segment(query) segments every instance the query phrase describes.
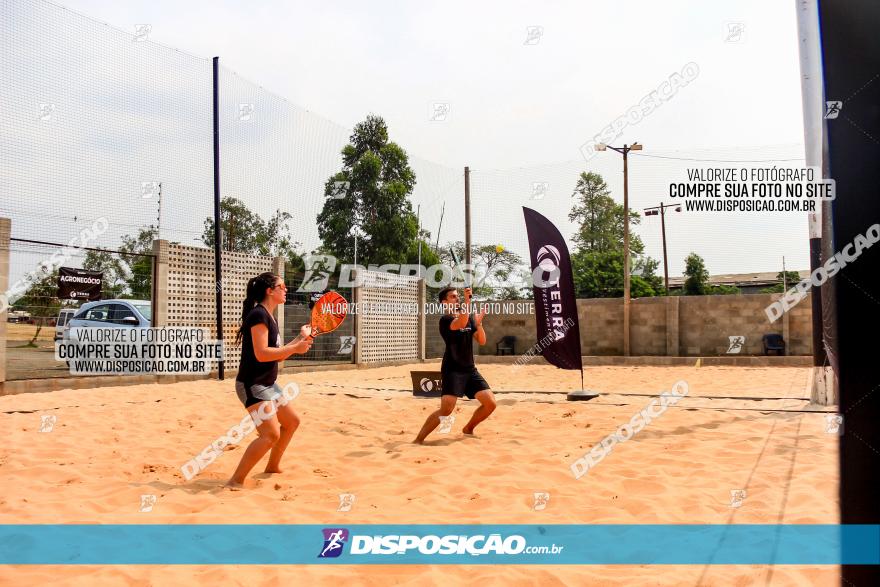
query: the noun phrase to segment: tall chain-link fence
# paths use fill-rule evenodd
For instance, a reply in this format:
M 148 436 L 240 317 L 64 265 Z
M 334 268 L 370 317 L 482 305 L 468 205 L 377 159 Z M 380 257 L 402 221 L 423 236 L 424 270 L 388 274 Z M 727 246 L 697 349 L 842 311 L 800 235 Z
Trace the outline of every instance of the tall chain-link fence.
M 211 248 L 214 241 L 213 81 L 211 60 L 151 41 L 148 28 L 119 29 L 43 0 L 10 0 L 0 3 L 0 76 L 0 204 L 0 216 L 13 219 L 9 283 L 14 284 L 37 271 L 54 273 L 62 266 L 104 271 L 103 299 L 146 299 L 146 263 L 153 238 Z M 328 200 L 327 187 L 344 166 L 342 154 L 354 131 L 297 105 L 222 66 L 218 77 L 222 249 L 240 253 L 289 258 L 292 272 L 302 271 L 301 256 L 327 247 L 317 219 Z M 507 300 L 527 298 L 528 246 L 521 209 L 525 205 L 545 214 L 569 240 L 578 231 L 578 220 L 569 217 L 578 199 L 573 195 L 581 173 L 594 171 L 604 177 L 614 202 L 622 202 L 622 164 L 615 152 L 589 158 L 500 170 L 473 166 L 469 176 L 474 263 L 497 271 L 479 285 L 479 299 Z M 671 276 L 680 275 L 689 252 L 701 253 L 711 274 L 733 273 L 748 258 L 750 270 L 774 275 L 779 271 L 808 269 L 807 224 L 805 214 L 680 214 L 668 211 L 663 232 L 658 216 L 643 216 L 632 229 L 644 245 L 644 254 L 661 263 L 665 240 Z M 634 212 L 655 205 L 667 196 L 670 179 L 685 180 L 688 169 L 718 166 L 794 166 L 803 163 L 800 144 L 769 147 L 697 151 L 654 150 L 631 154 L 629 165 L 629 205 Z M 423 231 L 422 264 L 453 264 L 449 250 L 465 240 L 464 172 L 406 153 L 416 181 L 407 199 Z M 42 337 L 36 322 L 58 320 L 54 314 L 66 303 L 35 285 L 11 301 L 9 318 L 15 321 L 16 338 L 4 342 L 10 347 Z M 315 361 L 348 361 L 339 338 L 323 337 L 315 347 Z M 434 316 L 426 316 L 426 354 L 436 356 L 440 347 Z M 306 306 L 292 292 L 290 326 L 305 317 Z M 77 254 L 53 257 L 57 245 L 30 242 L 79 246 Z M 438 287 L 427 274 L 426 300 L 435 301 Z M 602 286 L 590 295 L 617 297 L 618 290 Z M 399 141 L 391 125 L 388 139 Z
M 309 353 L 301 355 L 293 355 L 285 361 L 286 366 L 323 365 L 336 364 L 348 364 L 353 362 L 355 357 L 354 347 L 358 342 L 355 335 L 355 316 L 349 314 L 339 327 L 333 332 L 315 337 Z M 289 340 L 297 336 L 302 326 L 310 324 L 313 304 L 316 297 L 315 292 L 298 291 L 303 282 L 304 274 L 296 272 L 295 268 L 289 267 L 285 271 L 285 281 L 288 289 L 284 312 L 284 339 Z M 349 303 L 354 302 L 354 292 L 352 287 L 340 287 L 338 277 L 329 277 L 326 290 L 336 291 Z

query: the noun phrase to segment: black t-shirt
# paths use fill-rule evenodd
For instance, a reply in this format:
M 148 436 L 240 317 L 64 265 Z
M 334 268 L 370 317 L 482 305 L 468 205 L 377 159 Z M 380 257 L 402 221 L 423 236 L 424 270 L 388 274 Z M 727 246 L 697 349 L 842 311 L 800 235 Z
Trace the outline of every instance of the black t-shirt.
M 265 324 L 268 329 L 268 346 L 276 348 L 282 346 L 276 321 L 262 305 L 258 304 L 248 313 L 243 323 L 242 351 L 239 369 L 236 379 L 248 385 L 256 384 L 267 385 L 274 384 L 278 374 L 278 361 L 264 362 L 257 361 L 254 351 L 251 328 L 258 324 Z
M 476 326 L 473 316 L 469 316 L 467 325 L 460 330 L 451 330 L 450 325 L 456 317 L 455 315 L 445 315 L 440 318 L 439 325 L 441 335 L 446 344 L 446 347 L 441 366 L 441 371 L 468 371 L 474 368 L 473 349 L 473 336 L 476 330 Z

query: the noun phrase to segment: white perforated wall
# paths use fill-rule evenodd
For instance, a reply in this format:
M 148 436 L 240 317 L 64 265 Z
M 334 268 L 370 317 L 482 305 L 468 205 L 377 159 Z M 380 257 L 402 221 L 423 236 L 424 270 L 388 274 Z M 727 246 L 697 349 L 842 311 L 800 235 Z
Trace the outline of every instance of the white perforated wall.
M 167 243 L 167 316 L 164 324 L 171 326 L 185 326 L 209 328 L 216 337 L 216 302 L 214 268 L 214 255 L 211 249 Z M 225 369 L 237 371 L 240 358 L 240 347 L 234 344 L 236 334 L 241 322 L 242 303 L 245 297 L 247 281 L 260 273 L 273 270 L 274 258 L 248 255 L 242 253 L 222 252 L 223 323 L 224 337 Z
M 419 279 L 414 277 L 407 277 L 381 272 L 364 271 L 358 275 L 364 275 L 364 281 L 356 295 L 360 306 L 358 344 L 360 348 L 360 362 L 369 363 L 414 360 L 419 358 L 420 342 L 419 324 L 420 320 L 419 312 L 423 310 L 419 305 Z M 393 311 L 394 304 L 405 311 Z

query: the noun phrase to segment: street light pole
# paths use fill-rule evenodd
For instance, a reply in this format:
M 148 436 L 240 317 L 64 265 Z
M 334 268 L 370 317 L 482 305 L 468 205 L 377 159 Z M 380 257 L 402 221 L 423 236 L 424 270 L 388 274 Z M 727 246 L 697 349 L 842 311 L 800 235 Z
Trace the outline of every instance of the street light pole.
M 604 151 L 609 148 L 622 154 L 624 166 L 624 289 L 623 324 L 624 335 L 623 340 L 624 356 L 630 356 L 630 263 L 629 240 L 629 216 L 628 193 L 628 153 L 632 150 L 642 150 L 643 146 L 637 142 L 630 145 L 624 144 L 622 148 L 614 147 L 600 142 L 593 148 L 597 151 Z
M 658 215 L 658 209 L 661 216 L 661 224 L 664 266 L 664 274 L 666 295 L 669 295 L 668 263 L 665 226 L 665 209 L 675 207 L 675 211 L 681 212 L 681 207 L 677 205 L 666 205 L 662 203 L 657 207 L 644 208 L 645 216 Z
M 665 207 L 661 204 L 660 210 L 661 220 L 661 228 L 663 248 L 664 264 L 664 274 L 665 292 L 668 297 L 669 293 L 668 272 L 668 263 L 665 228 Z
M 423 277 L 421 276 L 421 264 L 422 242 L 421 236 L 420 213 L 420 203 L 417 207 L 417 221 L 418 227 L 417 231 L 418 245 L 418 254 L 419 278 Z
M 623 152 L 624 176 L 624 286 L 624 314 L 623 318 L 624 338 L 624 356 L 630 356 L 630 259 L 629 236 L 629 216 L 628 193 L 628 149 L 626 144 L 624 144 Z

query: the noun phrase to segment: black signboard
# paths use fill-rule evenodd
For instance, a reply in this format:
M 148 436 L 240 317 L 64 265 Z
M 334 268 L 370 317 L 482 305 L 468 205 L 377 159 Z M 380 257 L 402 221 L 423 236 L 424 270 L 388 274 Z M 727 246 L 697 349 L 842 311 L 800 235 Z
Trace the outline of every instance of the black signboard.
M 103 273 L 99 271 L 93 271 L 75 268 L 59 267 L 58 288 L 58 299 L 67 299 L 91 301 L 100 300 L 102 289 Z

